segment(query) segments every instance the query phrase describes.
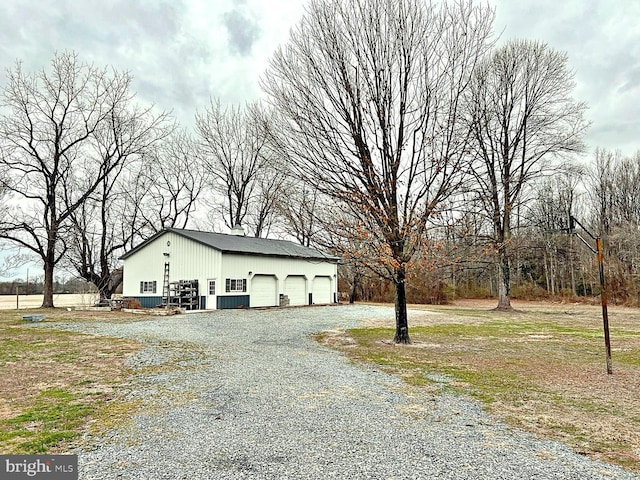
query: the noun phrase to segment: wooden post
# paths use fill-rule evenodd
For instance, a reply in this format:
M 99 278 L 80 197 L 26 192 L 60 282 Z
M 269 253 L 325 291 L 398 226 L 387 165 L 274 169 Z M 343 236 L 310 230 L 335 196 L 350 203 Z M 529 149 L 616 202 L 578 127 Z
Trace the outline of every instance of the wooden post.
M 605 340 L 607 374 L 612 374 L 612 364 L 608 317 L 607 294 L 604 271 L 602 239 L 600 236 L 596 237 L 588 230 L 574 217 L 570 215 L 569 222 L 569 227 L 568 232 L 576 235 L 597 257 L 599 268 L 599 279 L 601 291 L 601 298 L 604 334 Z M 596 242 L 596 250 L 581 236 L 575 230 L 576 223 Z
M 606 353 L 606 366 L 608 374 L 612 374 L 612 363 L 611 352 L 608 317 L 607 296 L 607 292 L 605 283 L 603 259 L 602 239 L 599 236 L 596 240 L 596 246 L 599 269 L 599 276 L 601 292 L 601 298 L 604 334 Z

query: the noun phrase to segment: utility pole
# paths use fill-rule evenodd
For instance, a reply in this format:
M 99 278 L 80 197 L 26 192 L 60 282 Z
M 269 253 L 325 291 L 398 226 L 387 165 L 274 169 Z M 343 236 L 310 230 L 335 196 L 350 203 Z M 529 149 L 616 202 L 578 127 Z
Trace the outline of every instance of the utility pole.
M 606 366 L 608 375 L 613 373 L 612 366 L 611 351 L 609 329 L 607 298 L 607 293 L 604 272 L 603 255 L 602 238 L 599 236 L 596 237 L 587 229 L 574 217 L 569 217 L 570 222 L 568 232 L 570 234 L 575 234 L 597 257 L 599 268 L 599 277 L 601 292 L 601 297 L 603 324 L 605 342 L 606 356 Z M 581 227 L 584 232 L 595 242 L 596 248 L 594 249 L 575 229 L 576 224 Z

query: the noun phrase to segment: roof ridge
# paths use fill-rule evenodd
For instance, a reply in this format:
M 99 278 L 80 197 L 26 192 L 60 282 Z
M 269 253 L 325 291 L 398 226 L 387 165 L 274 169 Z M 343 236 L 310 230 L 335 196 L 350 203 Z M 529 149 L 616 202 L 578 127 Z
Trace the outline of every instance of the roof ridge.
M 236 235 L 198 230 L 169 227 L 162 232 L 171 232 L 210 247 L 226 253 L 248 254 L 272 256 L 282 256 L 294 258 L 335 261 L 340 259 L 330 254 L 311 247 L 305 246 L 289 240 Z M 147 242 L 145 242 L 124 255 L 124 258 L 142 247 Z M 157 235 L 147 241 L 157 238 Z

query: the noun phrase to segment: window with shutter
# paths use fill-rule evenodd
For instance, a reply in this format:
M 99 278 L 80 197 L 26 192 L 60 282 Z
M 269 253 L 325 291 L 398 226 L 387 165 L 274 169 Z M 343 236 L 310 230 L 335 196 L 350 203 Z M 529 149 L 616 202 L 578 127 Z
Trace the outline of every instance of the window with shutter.
M 157 281 L 141 281 L 140 284 L 140 292 L 141 294 L 148 293 L 154 293 L 154 295 L 157 291 Z
M 225 284 L 225 288 L 226 292 L 246 292 L 246 279 L 226 279 Z

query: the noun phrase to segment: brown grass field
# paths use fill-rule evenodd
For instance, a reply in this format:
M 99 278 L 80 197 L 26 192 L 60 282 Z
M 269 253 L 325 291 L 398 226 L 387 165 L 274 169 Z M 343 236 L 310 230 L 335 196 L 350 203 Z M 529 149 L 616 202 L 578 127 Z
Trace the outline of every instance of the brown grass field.
M 15 310 L 17 304 L 20 309 L 38 308 L 42 305 L 43 295 L 26 295 L 21 294 L 16 299 L 16 295 L 0 295 L 0 310 Z M 58 294 L 54 295 L 54 306 L 59 307 L 91 306 L 97 301 L 97 294 L 85 293 L 87 294 Z
M 409 315 L 411 345 L 394 345 L 392 341 L 394 330 L 389 322 L 370 321 L 362 328 L 324 333 L 316 336 L 317 340 L 346 354 L 355 361 L 375 364 L 384 370 L 401 376 L 411 388 L 416 388 L 428 395 L 436 395 L 443 391 L 459 393 L 477 398 L 494 417 L 544 438 L 556 439 L 566 443 L 579 453 L 640 472 L 640 308 L 609 307 L 613 368 L 613 374 L 607 376 L 601 307 L 570 303 L 513 302 L 515 312 L 494 312 L 495 301 L 466 301 L 447 306 L 412 306 Z
M 92 321 L 97 320 L 134 321 L 139 316 L 113 312 L 69 311 L 65 308 L 22 310 L 12 310 L 0 310 L 0 382 L 2 394 L 0 398 L 0 454 L 66 453 L 91 424 L 98 429 L 126 418 L 128 405 L 120 400 L 118 386 L 129 374 L 123 363 L 126 358 L 141 347 L 137 342 L 81 334 L 46 328 L 22 321 L 22 315 L 29 313 L 45 314 L 47 323 Z
M 494 301 L 458 301 L 448 306 L 411 306 L 409 315 L 411 346 L 393 345 L 393 320 L 364 322 L 362 328 L 324 332 L 316 336 L 317 341 L 343 352 L 355 361 L 372 363 L 404 379 L 409 389 L 417 389 L 418 394 L 431 395 L 452 392 L 473 397 L 484 403 L 486 410 L 497 418 L 542 437 L 563 441 L 580 453 L 640 472 L 640 308 L 609 307 L 614 375 L 606 375 L 601 310 L 596 306 L 568 303 L 513 302 L 515 310 L 507 313 L 493 311 Z M 24 313 L 44 313 L 53 328 L 57 322 L 81 322 L 99 320 L 122 322 L 138 321 L 148 318 L 119 312 L 70 311 L 66 308 L 17 310 L 0 310 L 0 453 L 68 452 L 87 428 L 99 429 L 127 418 L 135 405 L 127 405 L 119 394 L 119 385 L 130 374 L 124 366 L 125 359 L 142 346 L 136 342 L 41 328 L 21 320 Z

